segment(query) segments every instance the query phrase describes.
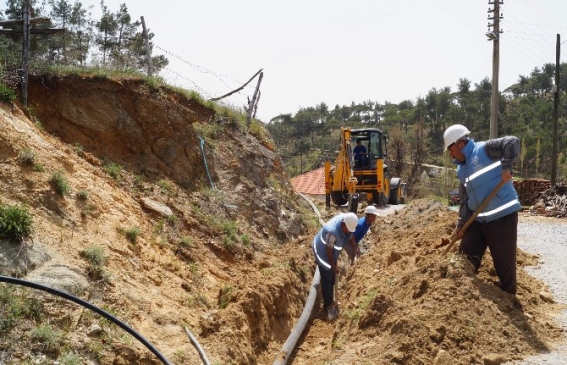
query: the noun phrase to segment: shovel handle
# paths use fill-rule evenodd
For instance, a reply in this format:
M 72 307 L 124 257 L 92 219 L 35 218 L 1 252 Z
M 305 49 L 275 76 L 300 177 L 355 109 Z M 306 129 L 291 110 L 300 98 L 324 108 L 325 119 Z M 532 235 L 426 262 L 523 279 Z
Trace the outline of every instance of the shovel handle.
M 472 215 L 466 222 L 462 228 L 456 233 L 447 247 L 444 252 L 444 256 L 449 252 L 453 245 L 458 239 L 458 233 L 463 232 L 463 235 L 466 230 L 478 216 L 486 207 L 491 200 L 505 183 L 502 179 L 497 185 L 485 199 Z

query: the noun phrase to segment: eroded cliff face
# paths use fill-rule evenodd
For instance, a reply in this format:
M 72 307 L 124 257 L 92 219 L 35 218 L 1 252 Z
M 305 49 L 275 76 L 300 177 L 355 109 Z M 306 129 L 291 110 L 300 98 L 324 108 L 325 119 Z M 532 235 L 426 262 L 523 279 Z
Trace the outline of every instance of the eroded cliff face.
M 188 191 L 194 191 L 214 185 L 224 192 L 225 211 L 212 213 L 224 219 L 235 219 L 243 216 L 265 239 L 275 237 L 281 241 L 298 236 L 303 229 L 301 221 L 297 215 L 280 216 L 291 209 L 272 188 L 276 185 L 292 193 L 279 157 L 269 143 L 263 143 L 240 128 L 237 123 L 203 106 L 196 101 L 164 87 L 153 87 L 141 80 L 126 79 L 114 80 L 97 77 L 61 76 L 36 76 L 30 78 L 28 99 L 31 109 L 45 130 L 57 136 L 65 143 L 80 147 L 94 164 L 107 164 L 112 163 L 124 165 L 127 169 L 157 182 L 165 176 Z
M 199 360 L 181 325 L 188 325 L 200 339 L 213 361 L 252 364 L 275 353 L 301 310 L 312 267 L 307 224 L 273 147 L 258 131 L 253 135 L 243 123 L 204 107 L 196 101 L 161 87 L 153 89 L 142 81 L 71 76 L 30 77 L 29 107 L 36 120 L 31 122 L 18 106 L 0 105 L 0 202 L 9 206 L 24 204 L 34 219 L 34 235 L 25 245 L 42 251 L 41 259 L 32 259 L 30 252 L 7 242 L 0 242 L 0 274 L 19 275 L 60 288 L 59 278 L 67 279 L 76 274 L 73 290 L 78 296 L 110 309 L 142 334 L 175 363 L 195 363 Z M 45 315 L 54 326 L 60 318 L 73 317 L 75 322 L 66 330 L 65 345 L 83 358 L 98 356 L 100 363 L 157 364 L 154 357 L 135 344 L 121 342 L 120 330 L 57 301 Z M 21 321 L 21 326 L 0 337 L 0 363 L 34 361 L 45 354 L 31 343 L 31 322 Z M 102 248 L 106 259 L 96 276 L 82 252 L 93 247 Z M 71 191 L 62 195 L 55 193 L 51 180 L 54 172 L 62 173 Z M 124 169 L 112 177 L 103 166 L 110 163 L 123 165 Z M 133 227 L 138 231 L 135 243 L 128 240 L 124 233 Z M 23 163 L 19 156 L 25 151 L 35 156 L 31 164 Z M 105 333 L 90 337 L 89 329 L 97 324 Z M 15 247 L 22 260 L 13 260 L 10 255 Z M 32 355 L 22 349 L 33 348 Z M 55 361 L 59 354 L 50 354 Z
M 141 80 L 113 80 L 102 78 L 88 78 L 77 76 L 55 77 L 38 76 L 30 77 L 28 99 L 33 111 L 47 132 L 59 137 L 65 142 L 72 145 L 78 144 L 87 151 L 110 163 L 122 164 L 136 171 L 158 175 L 164 174 L 184 187 L 194 189 L 200 186 L 205 173 L 200 150 L 200 142 L 192 124 L 213 118 L 214 113 L 196 102 L 164 88 L 152 88 Z

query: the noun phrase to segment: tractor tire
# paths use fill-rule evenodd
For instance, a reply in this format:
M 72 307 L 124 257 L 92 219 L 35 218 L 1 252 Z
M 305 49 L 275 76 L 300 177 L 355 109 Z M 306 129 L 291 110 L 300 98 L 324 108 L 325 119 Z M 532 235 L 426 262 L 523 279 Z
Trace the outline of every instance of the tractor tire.
M 356 193 L 349 197 L 348 211 L 356 214 L 357 212 L 359 200 L 359 195 Z
M 389 203 L 392 205 L 399 205 L 400 203 L 401 190 L 401 186 L 398 186 L 390 190 L 390 194 Z
M 348 192 L 344 191 L 345 192 L 331 192 L 331 199 L 335 205 L 340 206 L 341 206 L 347 203 L 348 201 Z

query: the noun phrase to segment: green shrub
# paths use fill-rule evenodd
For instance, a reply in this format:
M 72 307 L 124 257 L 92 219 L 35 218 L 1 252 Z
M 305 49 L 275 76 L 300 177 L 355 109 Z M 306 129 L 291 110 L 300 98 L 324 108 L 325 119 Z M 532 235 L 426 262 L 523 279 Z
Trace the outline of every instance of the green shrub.
M 121 171 L 123 170 L 123 166 L 118 164 L 113 163 L 109 163 L 103 167 L 104 171 L 116 180 L 119 180 Z
M 35 159 L 36 155 L 34 151 L 28 148 L 25 149 L 20 151 L 18 155 L 18 159 L 20 163 L 27 165 L 33 166 L 35 162 Z
M 225 309 L 232 300 L 234 296 L 234 289 L 232 286 L 228 285 L 222 288 L 219 294 L 218 303 L 220 309 Z
M 172 194 L 173 192 L 173 187 L 171 183 L 170 183 L 166 180 L 161 180 L 157 182 L 157 184 L 162 190 L 168 194 Z
M 63 352 L 63 353 L 58 359 L 59 363 L 63 365 L 78 365 L 82 364 L 82 360 L 80 356 L 72 352 Z
M 192 239 L 189 237 L 185 236 L 181 238 L 180 243 L 181 246 L 190 247 L 194 245 L 194 243 Z
M 137 227 L 132 227 L 127 229 L 126 229 L 124 233 L 127 240 L 133 244 L 134 244 L 137 242 L 137 238 L 140 233 L 140 229 Z
M 104 249 L 102 246 L 92 245 L 85 250 L 81 251 L 81 256 L 85 257 L 93 266 L 98 267 L 102 266 L 106 263 L 106 258 L 104 253 Z
M 82 145 L 77 142 L 73 145 L 73 149 L 78 156 L 83 156 L 84 154 L 84 150 Z
M 50 182 L 53 189 L 54 189 L 56 193 L 63 196 L 63 195 L 69 194 L 70 190 L 69 184 L 67 179 L 62 171 L 55 171 L 51 176 Z
M 0 238 L 7 239 L 11 242 L 18 242 L 25 238 L 29 237 L 32 232 L 32 216 L 24 206 L 5 206 L 0 204 Z
M 43 323 L 33 329 L 31 335 L 33 339 L 45 345 L 48 350 L 53 350 L 58 349 L 63 338 L 63 334 L 58 330 L 53 328 L 47 323 Z
M 0 313 L 3 313 L 0 317 L 0 335 L 10 330 L 15 326 L 23 319 L 31 319 L 36 321 L 40 321 L 44 313 L 41 302 L 36 299 L 30 297 L 26 292 L 16 288 L 14 285 L 0 283 Z
M 251 241 L 249 236 L 245 234 L 241 236 L 241 238 L 243 245 L 248 246 L 252 245 L 251 244 Z
M 10 88 L 4 84 L 0 82 L 0 102 L 6 103 L 8 104 L 12 104 L 13 100 L 15 99 L 16 95 L 15 91 Z
M 88 199 L 88 192 L 85 190 L 81 190 L 76 193 L 77 200 L 78 199 L 83 200 L 83 201 Z

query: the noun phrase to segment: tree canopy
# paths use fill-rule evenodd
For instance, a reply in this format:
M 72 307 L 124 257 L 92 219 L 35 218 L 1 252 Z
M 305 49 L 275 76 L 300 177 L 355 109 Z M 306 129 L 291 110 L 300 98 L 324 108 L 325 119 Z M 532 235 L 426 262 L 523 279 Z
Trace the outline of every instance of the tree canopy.
M 121 4 L 118 9 L 111 9 L 101 0 L 100 5 L 100 18 L 93 18 L 92 13 L 93 7 L 86 7 L 78 0 L 46 0 L 41 3 L 37 0 L 30 0 L 30 17 L 46 17 L 50 19 L 50 24 L 39 24 L 36 28 L 65 28 L 65 33 L 45 35 L 32 34 L 30 50 L 31 58 L 30 68 L 52 65 L 81 66 L 97 66 L 116 69 L 134 69 L 142 71 L 147 69 L 146 53 L 141 22 L 132 18 L 125 3 Z M 21 35 L 12 35 L 8 36 L 0 34 L 0 71 L 6 72 L 21 67 Z M 5 9 L 0 11 L 0 20 L 22 19 L 23 0 L 6 0 Z M 160 55 L 152 57 L 153 71 L 158 72 L 169 63 L 166 57 Z M 154 46 L 152 40 L 154 33 L 147 31 L 151 51 Z M 15 25 L 12 29 L 21 29 L 22 25 Z
M 378 127 L 390 136 L 390 158 L 397 160 L 403 157 L 406 162 L 443 164 L 443 151 L 442 134 L 448 126 L 458 123 L 467 126 L 475 140 L 485 140 L 489 138 L 491 106 L 491 82 L 487 77 L 475 83 L 466 78 L 461 78 L 453 90 L 450 86 L 431 88 L 425 96 L 412 100 L 408 99 L 396 104 L 386 101 L 382 103 L 371 100 L 330 108 L 323 102 L 313 107 L 302 108 L 294 114 L 285 114 L 274 117 L 267 125 L 290 175 L 294 176 L 321 166 L 327 160 L 334 161 L 338 144 L 338 134 L 341 127 L 361 128 Z M 523 152 L 515 173 L 525 177 L 549 178 L 551 173 L 553 114 L 553 91 L 555 64 L 545 64 L 541 67 L 537 67 L 526 76 L 520 75 L 517 83 L 500 92 L 499 109 L 499 136 L 516 135 L 522 140 Z M 567 129 L 564 117 L 560 119 L 558 144 L 559 148 L 558 179 L 564 179 L 567 172 Z M 560 116 L 567 112 L 567 63 L 560 65 L 560 86 L 561 94 Z

